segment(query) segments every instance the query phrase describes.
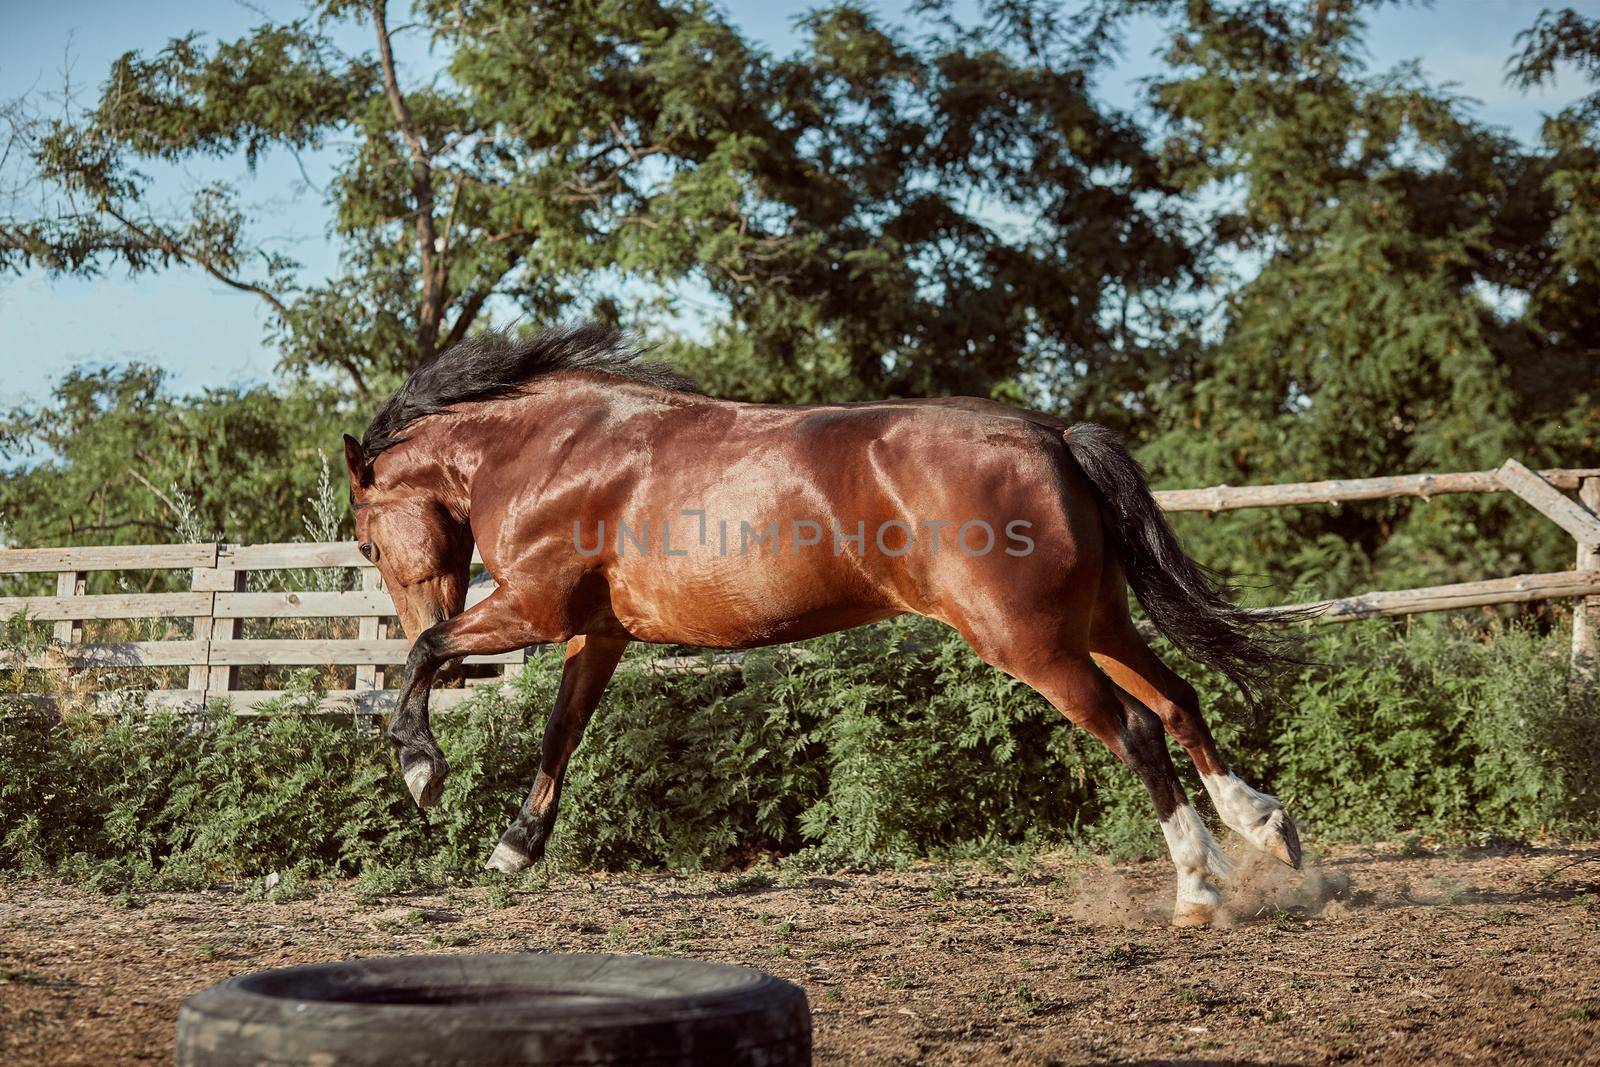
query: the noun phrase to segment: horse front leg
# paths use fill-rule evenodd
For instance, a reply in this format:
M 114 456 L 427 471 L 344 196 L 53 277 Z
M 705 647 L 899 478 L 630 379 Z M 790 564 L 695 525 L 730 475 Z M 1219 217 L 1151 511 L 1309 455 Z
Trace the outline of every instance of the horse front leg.
M 532 644 L 562 639 L 527 617 L 514 597 L 503 587 L 478 604 L 425 630 L 415 641 L 407 658 L 397 708 L 387 732 L 397 751 L 406 785 L 419 808 L 425 811 L 437 803 L 449 768 L 430 729 L 428 708 L 430 688 L 439 670 L 449 662 L 468 655 L 494 655 Z
M 569 640 L 557 699 L 547 724 L 542 746 L 540 766 L 530 792 L 515 820 L 502 836 L 484 866 L 510 874 L 522 871 L 542 858 L 548 838 L 557 818 L 559 799 L 567 765 L 628 643 L 628 639 L 581 635 Z

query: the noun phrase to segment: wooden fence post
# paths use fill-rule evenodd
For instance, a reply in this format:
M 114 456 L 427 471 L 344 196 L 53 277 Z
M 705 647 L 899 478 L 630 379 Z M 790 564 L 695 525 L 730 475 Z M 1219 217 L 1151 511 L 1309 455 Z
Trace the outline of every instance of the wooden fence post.
M 64 571 L 57 574 L 56 591 L 58 597 L 78 598 L 86 595 L 86 571 Z M 57 621 L 52 627 L 52 637 L 58 642 L 69 645 L 82 643 L 84 632 L 82 620 L 68 618 Z M 62 692 L 70 692 L 75 665 L 69 653 L 63 656 L 65 666 L 59 678 Z
M 363 664 L 356 667 L 354 683 L 356 706 L 359 711 L 363 693 L 381 690 L 386 686 L 386 673 L 378 664 Z M 358 639 L 363 640 L 381 640 L 388 638 L 388 625 L 382 618 L 374 616 L 362 616 L 358 624 Z M 363 591 L 378 592 L 384 589 L 380 572 L 374 567 L 362 567 L 361 572 L 361 587 Z
M 202 707 L 211 694 L 224 692 L 237 688 L 237 667 L 211 666 L 211 642 L 215 640 L 235 640 L 239 637 L 241 620 L 236 618 L 215 619 L 215 593 L 245 591 L 246 572 L 222 567 L 193 569 L 192 590 L 211 593 L 211 611 L 205 616 L 195 616 L 195 640 L 203 643 L 204 665 L 191 666 L 189 684 L 190 690 L 199 690 Z
M 57 574 L 56 597 L 83 597 L 86 593 L 86 571 L 64 571 Z M 83 624 L 81 620 L 63 619 L 55 623 L 53 629 L 53 639 L 65 644 L 77 644 L 83 642 Z
M 192 617 L 193 639 L 201 648 L 200 660 L 209 660 L 209 645 L 213 632 L 215 603 L 215 582 L 210 576 L 214 573 L 215 567 L 205 568 L 196 568 L 191 571 L 191 590 L 205 595 L 205 614 Z M 204 709 L 206 691 L 209 686 L 209 667 L 204 662 L 190 665 L 187 688 L 198 693 L 199 708 Z
M 1571 674 L 1574 684 L 1591 686 L 1600 681 L 1600 596 L 1587 596 L 1579 600 L 1574 614 Z M 1586 477 L 1580 483 L 1579 500 L 1592 513 L 1600 515 L 1600 477 Z M 1575 571 L 1600 571 L 1600 545 L 1590 545 L 1579 541 L 1577 548 Z

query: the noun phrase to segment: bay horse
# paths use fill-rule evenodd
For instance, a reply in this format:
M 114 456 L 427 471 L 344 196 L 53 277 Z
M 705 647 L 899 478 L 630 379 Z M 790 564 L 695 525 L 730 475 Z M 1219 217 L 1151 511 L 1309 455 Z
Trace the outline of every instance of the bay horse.
M 440 667 L 460 657 L 564 641 L 564 667 L 531 793 L 486 862 L 490 869 L 516 873 L 540 859 L 556 819 L 565 768 L 628 643 L 636 641 L 741 649 L 804 639 L 912 612 L 952 625 L 984 661 L 1022 681 L 1107 745 L 1147 786 L 1178 875 L 1173 924 L 1199 926 L 1213 919 L 1227 862 L 1179 782 L 1162 733 L 1167 731 L 1191 756 L 1222 821 L 1255 847 L 1298 867 L 1298 831 L 1278 800 L 1244 784 L 1220 757 L 1192 687 L 1155 656 L 1130 619 L 1129 586 L 1156 627 L 1192 658 L 1221 670 L 1251 696 L 1263 672 L 1284 658 L 1205 570 L 1186 557 L 1158 509 L 1138 464 L 1108 430 L 972 397 L 790 407 L 713 399 L 628 346 L 617 333 L 591 324 L 519 339 L 489 331 L 463 341 L 420 368 L 378 409 L 362 440 L 343 438 L 360 551 L 379 569 L 411 645 L 389 731 L 411 796 L 424 811 L 438 801 L 448 767 L 428 724 L 429 690 Z M 486 599 L 463 611 L 473 544 L 498 586 Z

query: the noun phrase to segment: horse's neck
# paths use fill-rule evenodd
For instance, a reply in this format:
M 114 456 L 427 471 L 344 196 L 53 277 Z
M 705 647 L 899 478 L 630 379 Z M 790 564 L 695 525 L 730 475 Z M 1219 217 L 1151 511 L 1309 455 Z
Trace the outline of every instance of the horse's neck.
M 450 415 L 428 418 L 402 447 L 411 450 L 419 469 L 426 465 L 432 468 L 428 476 L 419 476 L 415 481 L 435 488 L 441 503 L 454 514 L 467 515 L 480 470 L 509 463 L 523 468 L 532 457 L 558 454 L 560 441 L 581 426 L 577 432 L 602 432 L 595 428 L 636 413 L 644 407 L 684 401 L 684 396 L 656 387 L 630 381 L 612 382 L 586 375 L 551 375 L 547 389 L 486 401 L 465 418 Z
M 402 466 L 392 476 L 414 489 L 430 495 L 449 513 L 464 521 L 469 513 L 474 481 L 484 457 L 482 448 L 472 441 L 440 431 L 447 428 L 435 423 L 424 427 L 396 448 Z

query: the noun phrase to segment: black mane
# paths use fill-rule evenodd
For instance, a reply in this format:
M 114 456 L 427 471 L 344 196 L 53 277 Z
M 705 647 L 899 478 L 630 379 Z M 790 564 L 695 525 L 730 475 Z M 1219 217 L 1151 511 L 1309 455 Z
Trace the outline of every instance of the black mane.
M 643 359 L 640 350 L 628 344 L 619 331 L 593 323 L 569 328 L 543 330 L 529 338 L 515 338 L 503 331 L 485 331 L 463 340 L 413 372 L 402 386 L 379 407 L 364 435 L 362 447 L 369 459 L 405 440 L 404 431 L 415 421 L 459 404 L 489 400 L 522 392 L 537 378 L 560 371 L 579 370 L 599 372 L 676 391 L 698 392 L 694 383 L 666 367 Z

